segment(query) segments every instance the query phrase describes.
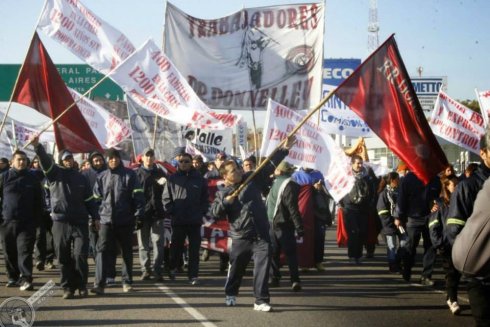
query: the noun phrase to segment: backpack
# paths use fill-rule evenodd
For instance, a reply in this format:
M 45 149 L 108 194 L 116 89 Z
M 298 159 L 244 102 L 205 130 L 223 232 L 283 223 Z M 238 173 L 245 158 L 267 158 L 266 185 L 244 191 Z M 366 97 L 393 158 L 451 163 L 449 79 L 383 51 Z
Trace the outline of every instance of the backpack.
M 359 204 L 363 202 L 368 198 L 369 194 L 369 186 L 365 179 L 363 178 L 355 178 L 355 183 L 349 194 L 349 196 L 351 203 L 355 204 Z
M 452 250 L 452 258 L 454 267 L 468 277 L 479 277 L 490 278 L 490 185 L 490 180 L 487 180 L 478 194 L 474 204 L 474 209 L 472 215 L 468 218 L 464 227 L 454 242 Z

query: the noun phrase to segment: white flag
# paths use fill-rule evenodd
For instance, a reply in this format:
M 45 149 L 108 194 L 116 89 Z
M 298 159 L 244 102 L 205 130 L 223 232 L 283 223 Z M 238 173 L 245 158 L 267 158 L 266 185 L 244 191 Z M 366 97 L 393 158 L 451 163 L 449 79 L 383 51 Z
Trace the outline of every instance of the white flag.
M 296 134 L 297 142 L 290 150 L 286 160 L 292 164 L 318 170 L 324 175 L 326 187 L 336 202 L 340 201 L 352 188 L 354 184 L 354 180 L 349 159 L 345 154 L 342 149 L 339 148 L 328 134 L 323 132 L 315 123 L 308 121 L 300 128 Z M 262 147 L 260 152 L 262 156 L 268 156 L 305 116 L 269 99 L 269 101 L 263 135 Z
M 51 38 L 65 46 L 74 54 L 82 60 L 102 73 L 106 74 L 132 53 L 136 49 L 126 36 L 100 18 L 78 0 L 46 0 L 38 25 L 38 29 L 42 31 Z
M 479 154 L 480 150 L 479 145 L 480 138 L 485 134 L 484 122 L 482 117 L 479 113 L 475 112 L 454 100 L 440 90 L 429 124 L 434 134 L 439 136 L 450 142 L 462 147 L 469 151 Z
M 115 146 L 130 136 L 131 131 L 125 122 L 99 105 L 70 88 L 68 88 L 72 96 L 77 103 L 77 105 L 99 143 L 105 148 L 110 148 Z
M 152 40 L 148 40 L 144 45 L 130 56 L 108 75 L 139 105 L 152 112 L 164 118 L 189 127 L 211 129 L 222 129 L 232 127 L 238 122 L 239 116 L 232 114 L 218 114 L 213 112 L 202 102 L 179 72 L 165 55 Z
M 477 97 L 480 107 L 480 111 L 484 120 L 484 124 L 486 128 L 487 127 L 490 113 L 490 90 L 484 91 L 480 91 L 475 90 L 477 95 Z
M 168 2 L 165 19 L 165 52 L 204 102 L 211 108 L 232 109 L 266 109 L 268 97 L 295 110 L 313 107 L 321 98 L 324 26 L 324 2 L 318 2 L 251 8 L 245 8 L 230 15 L 211 19 L 203 19 L 190 16 Z

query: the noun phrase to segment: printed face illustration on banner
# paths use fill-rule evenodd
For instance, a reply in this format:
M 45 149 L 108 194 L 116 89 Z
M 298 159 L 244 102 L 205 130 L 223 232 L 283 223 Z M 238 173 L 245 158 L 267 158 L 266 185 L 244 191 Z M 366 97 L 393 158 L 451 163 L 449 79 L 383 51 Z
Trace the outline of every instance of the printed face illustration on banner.
M 236 110 L 253 108 L 265 111 L 268 97 L 293 109 L 307 109 L 316 104 L 321 98 L 321 73 L 323 57 L 324 5 L 320 3 L 312 3 L 252 8 L 246 8 L 227 16 L 214 19 L 201 19 L 188 15 L 169 3 L 167 7 L 166 18 L 165 53 L 189 82 L 202 101 L 211 108 Z M 171 44 L 179 44 L 178 48 Z

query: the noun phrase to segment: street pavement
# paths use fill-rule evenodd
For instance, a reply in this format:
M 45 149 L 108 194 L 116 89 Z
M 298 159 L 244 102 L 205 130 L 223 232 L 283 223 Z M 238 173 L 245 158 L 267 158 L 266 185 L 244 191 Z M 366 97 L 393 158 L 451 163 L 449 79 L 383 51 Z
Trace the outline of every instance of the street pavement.
M 437 263 L 434 278 L 437 282 L 435 287 L 425 287 L 418 284 L 421 261 L 420 253 L 411 283 L 404 282 L 400 275 L 389 274 L 385 260 L 386 252 L 383 242 L 378 246 L 374 258 L 364 260 L 360 266 L 348 262 L 345 248 L 338 248 L 335 242 L 335 230 L 331 227 L 327 233 L 325 257 L 325 272 L 319 272 L 314 269 L 301 273 L 303 291 L 292 292 L 288 278 L 286 266 L 282 268 L 283 276 L 280 287 L 271 289 L 271 303 L 274 311 L 268 313 L 253 311 L 251 264 L 243 281 L 236 307 L 226 307 L 224 303 L 224 286 L 226 275 L 219 273 L 219 260 L 217 255 L 211 256 L 209 260 L 200 264 L 200 285 L 193 286 L 188 283 L 185 274 L 178 274 L 176 281 L 169 281 L 167 277 L 161 284 L 150 281 L 140 281 L 139 262 L 136 248 L 134 252 L 134 293 L 123 293 L 121 284 L 107 288 L 104 297 L 90 294 L 89 298 L 66 300 L 61 299 L 62 290 L 57 290 L 35 310 L 34 326 L 248 326 L 293 326 L 297 327 L 316 326 L 418 326 L 472 326 L 473 322 L 464 285 L 460 287 L 460 300 L 463 310 L 460 316 L 452 316 L 445 303 L 444 282 L 441 264 Z M 28 298 L 50 280 L 59 281 L 58 269 L 39 272 L 35 269 L 34 292 L 21 292 L 16 288 L 6 288 L 5 264 L 2 256 L 0 266 L 0 303 L 12 297 Z M 93 284 L 94 268 L 93 260 L 89 259 L 90 267 L 89 283 Z M 119 276 L 121 262 L 119 258 L 117 267 Z

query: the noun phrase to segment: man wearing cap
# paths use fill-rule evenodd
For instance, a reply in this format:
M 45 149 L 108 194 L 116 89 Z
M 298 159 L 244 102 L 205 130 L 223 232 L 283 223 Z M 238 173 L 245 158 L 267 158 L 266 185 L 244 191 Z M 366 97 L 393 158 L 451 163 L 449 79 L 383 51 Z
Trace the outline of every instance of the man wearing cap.
M 107 151 L 107 159 L 108 169 L 104 171 L 98 176 L 94 189 L 94 195 L 100 202 L 99 210 L 100 222 L 99 239 L 97 245 L 96 274 L 95 286 L 90 292 L 99 295 L 103 295 L 107 276 L 107 266 L 114 261 L 116 243 L 120 246 L 123 260 L 122 273 L 123 293 L 131 292 L 133 280 L 132 271 L 133 267 L 132 238 L 134 230 L 140 228 L 143 223 L 145 200 L 142 188 L 135 172 L 123 166 L 120 153 L 117 149 L 112 148 Z
M 142 272 L 141 280 L 149 280 L 152 275 L 152 269 L 156 281 L 163 281 L 163 273 L 165 242 L 164 235 L 164 212 L 162 198 L 163 190 L 167 180 L 165 172 L 155 164 L 155 155 L 154 150 L 150 148 L 146 148 L 142 154 L 141 160 L 142 164 L 135 170 L 141 185 L 142 185 L 146 202 L 142 227 L 137 232 L 139 248 L 139 256 Z M 152 241 L 153 247 L 153 265 L 151 264 L 150 249 L 150 240 Z
M 282 250 L 286 257 L 290 272 L 290 277 L 292 288 L 295 292 L 301 290 L 297 255 L 295 231 L 299 237 L 304 236 L 304 230 L 302 220 L 298 206 L 298 201 L 300 186 L 290 177 L 296 168 L 287 161 L 282 161 L 277 167 L 274 172 L 275 178 L 267 198 L 267 213 L 271 227 L 270 232 L 272 249 L 271 272 L 272 276 L 271 281 L 271 286 L 278 287 L 281 276 L 280 271 L 280 255 Z
M 12 159 L 12 168 L 0 175 L 0 238 L 4 255 L 5 264 L 8 280 L 6 287 L 20 286 L 21 291 L 33 290 L 32 279 L 32 256 L 36 234 L 36 227 L 41 218 L 43 209 L 41 185 L 39 181 L 27 171 L 27 157 L 25 153 L 18 150 L 14 152 Z
M 163 203 L 165 212 L 171 217 L 172 231 L 172 237 L 170 251 L 170 278 L 175 280 L 175 273 L 184 249 L 184 244 L 187 236 L 189 245 L 188 277 L 191 284 L 198 285 L 199 259 L 199 252 L 201 241 L 201 226 L 203 222 L 203 217 L 207 212 L 209 206 L 208 197 L 207 181 L 193 168 L 191 154 L 184 153 L 177 156 L 178 166 L 177 172 L 170 176 L 164 189 Z
M 90 164 L 90 168 L 81 172 L 88 180 L 92 191 L 96 183 L 97 178 L 101 173 L 107 169 L 107 165 L 103 156 L 103 154 L 97 151 L 94 151 L 89 154 L 88 160 Z M 93 258 L 95 262 L 96 259 L 97 252 L 98 230 L 96 227 L 93 219 L 91 218 L 89 228 L 89 253 Z M 106 282 L 108 284 L 114 284 L 116 274 L 115 270 L 115 266 L 116 252 L 113 257 L 115 262 L 111 263 L 108 263 L 108 270 Z
M 51 217 L 53 221 L 52 233 L 55 246 L 55 252 L 60 265 L 61 279 L 61 286 L 64 290 L 63 299 L 70 299 L 74 297 L 74 292 L 78 289 L 80 297 L 84 297 L 88 295 L 86 286 L 88 278 L 88 265 L 87 261 L 89 244 L 88 235 L 89 215 L 97 222 L 99 218 L 96 204 L 88 181 L 78 170 L 74 169 L 74 161 L 72 153 L 66 149 L 59 152 L 59 165 L 55 164 L 52 158 L 46 153 L 44 148 L 39 142 L 39 137 L 32 137 L 31 142 L 40 160 L 41 166 L 46 176 L 51 204 Z

